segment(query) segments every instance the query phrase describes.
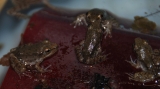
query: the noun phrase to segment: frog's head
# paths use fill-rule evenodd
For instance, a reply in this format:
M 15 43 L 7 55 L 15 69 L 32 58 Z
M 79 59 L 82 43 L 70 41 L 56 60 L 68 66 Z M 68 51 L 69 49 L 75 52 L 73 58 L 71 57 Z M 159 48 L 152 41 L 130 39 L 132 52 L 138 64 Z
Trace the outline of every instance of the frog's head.
M 103 10 L 97 9 L 93 9 L 89 11 L 86 13 L 86 18 L 88 22 L 92 23 L 97 22 L 95 23 L 99 23 L 103 20 L 106 19 L 107 15 L 107 12 Z
M 148 46 L 149 45 L 147 41 L 140 38 L 135 38 L 134 48 L 135 52 L 137 50 L 139 50 Z
M 58 48 L 57 44 L 51 42 L 47 40 L 45 40 L 41 43 L 43 44 L 40 50 L 41 50 L 41 54 L 43 58 L 49 57 L 50 56 L 56 52 Z

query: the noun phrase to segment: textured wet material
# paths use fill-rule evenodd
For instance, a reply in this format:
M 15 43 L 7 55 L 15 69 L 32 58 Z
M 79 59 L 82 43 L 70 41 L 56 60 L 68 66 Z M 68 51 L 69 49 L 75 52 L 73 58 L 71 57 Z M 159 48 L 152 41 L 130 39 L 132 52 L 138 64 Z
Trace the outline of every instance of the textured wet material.
M 32 42 L 32 43 L 41 41 L 47 39 L 53 42 L 58 44 L 58 51 L 53 56 L 46 59 L 41 65 L 45 67 L 51 65 L 49 69 L 53 71 L 51 72 L 41 74 L 35 71 L 29 72 L 27 74 L 31 75 L 31 78 L 26 76 L 20 76 L 10 67 L 8 71 L 4 81 L 2 85 L 1 89 L 34 89 L 38 84 L 39 86 L 41 80 L 45 80 L 47 85 L 54 89 L 90 89 L 91 85 L 93 81 L 94 73 L 98 73 L 108 78 L 110 77 L 110 87 L 116 89 L 159 89 L 158 85 L 153 82 L 147 83 L 144 85 L 141 83 L 129 80 L 127 73 L 134 73 L 140 70 L 134 68 L 128 63 L 124 60 L 130 60 L 130 55 L 134 59 L 136 59 L 136 55 L 133 50 L 132 46 L 136 37 L 140 37 L 144 39 L 148 40 L 149 44 L 154 48 L 160 48 L 160 38 L 157 38 L 145 35 L 128 32 L 123 31 L 114 29 L 112 33 L 112 38 L 103 39 L 102 44 L 102 48 L 105 55 L 110 54 L 104 62 L 94 65 L 86 65 L 78 62 L 76 58 L 75 52 L 74 50 L 75 46 L 79 44 L 79 42 L 85 39 L 85 35 L 88 27 L 82 26 L 75 28 L 72 27 L 74 26 L 69 24 L 73 21 L 73 18 L 70 16 L 54 13 L 54 11 L 48 9 L 44 9 L 34 14 L 30 20 L 23 36 L 23 42 L 26 43 Z M 150 84 L 155 86 L 146 86 Z M 160 81 L 159 84 L 160 86 Z

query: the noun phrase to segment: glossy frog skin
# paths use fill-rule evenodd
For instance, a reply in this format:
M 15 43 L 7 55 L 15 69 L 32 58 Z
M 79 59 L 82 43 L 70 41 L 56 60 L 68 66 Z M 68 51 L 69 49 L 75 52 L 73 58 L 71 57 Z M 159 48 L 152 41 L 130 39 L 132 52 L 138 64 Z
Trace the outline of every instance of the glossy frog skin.
M 82 25 L 83 23 L 88 26 L 88 30 L 84 41 L 83 40 L 77 48 L 76 46 L 76 52 L 78 60 L 83 63 L 88 64 L 94 64 L 104 61 L 106 59 L 106 55 L 102 55 L 101 45 L 102 37 L 103 39 L 103 34 L 106 34 L 105 38 L 108 34 L 110 38 L 111 37 L 111 33 L 113 21 L 113 19 L 111 19 L 111 15 L 110 17 L 107 12 L 103 10 L 97 9 L 93 9 L 89 11 L 85 14 L 82 14 L 78 16 L 76 20 L 73 23 L 75 24 L 74 28 L 75 27 L 78 25 Z
M 54 54 L 57 50 L 57 44 L 53 43 L 49 42 L 51 41 L 45 40 L 44 41 L 37 43 L 32 44 L 32 43 L 27 44 L 11 49 L 9 53 L 7 54 L 8 56 L 8 58 L 10 62 L 10 64 L 13 68 L 18 74 L 26 74 L 24 73 L 27 69 L 34 68 L 40 72 L 43 73 L 43 72 L 47 72 L 46 68 L 42 68 L 39 66 L 42 61 L 46 58 Z
M 146 82 L 148 82 L 153 80 L 158 77 L 160 77 L 159 73 L 160 73 L 159 67 L 157 66 L 160 66 L 158 62 L 159 62 L 160 62 L 160 61 L 157 60 L 156 58 L 160 57 L 160 56 L 158 53 L 156 56 L 156 52 L 153 51 L 151 47 L 146 40 L 144 40 L 140 38 L 135 38 L 134 51 L 136 52 L 137 56 L 138 57 L 137 62 L 136 62 L 131 59 L 131 61 L 126 61 L 129 63 L 133 66 L 133 67 L 142 69 L 142 72 L 138 72 L 134 74 L 130 74 L 126 73 L 128 74 L 130 79 L 133 80 L 145 83 Z

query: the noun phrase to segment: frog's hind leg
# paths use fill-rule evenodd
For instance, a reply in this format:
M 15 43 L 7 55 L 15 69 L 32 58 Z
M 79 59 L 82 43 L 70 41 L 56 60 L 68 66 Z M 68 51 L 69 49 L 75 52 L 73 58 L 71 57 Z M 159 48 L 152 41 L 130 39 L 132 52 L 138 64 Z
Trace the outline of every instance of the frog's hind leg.
M 84 62 L 84 58 L 82 54 L 82 49 L 84 45 L 84 39 L 83 42 L 82 40 L 78 46 L 76 46 L 75 51 L 77 58 L 80 62 Z
M 106 60 L 106 57 L 111 54 L 104 55 L 101 48 L 101 44 L 99 44 L 97 49 L 94 53 L 92 57 L 91 57 L 86 60 L 86 64 L 96 64 Z
M 15 71 L 19 76 L 21 79 L 21 74 L 23 74 L 26 70 L 26 69 L 25 65 L 21 64 L 19 60 L 12 54 L 10 54 L 10 60 L 9 58 L 10 64 Z
M 143 72 L 138 72 L 134 74 L 129 73 L 125 73 L 129 76 L 129 80 L 132 80 L 142 82 L 142 83 L 149 82 L 155 79 L 155 77 L 154 73 L 153 73 L 150 71 L 141 71 Z

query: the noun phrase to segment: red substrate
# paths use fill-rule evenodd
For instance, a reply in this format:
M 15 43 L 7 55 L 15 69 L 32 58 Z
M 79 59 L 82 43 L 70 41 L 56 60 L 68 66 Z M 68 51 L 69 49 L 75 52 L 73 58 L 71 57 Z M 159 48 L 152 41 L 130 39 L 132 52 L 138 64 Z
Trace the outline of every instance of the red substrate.
M 86 82 L 88 82 L 92 80 L 94 73 L 100 73 L 100 74 L 105 76 L 106 77 L 111 77 L 111 79 L 110 83 L 112 88 L 117 89 L 159 89 L 159 87 L 157 86 L 153 86 L 151 87 L 145 86 L 141 83 L 128 80 L 128 75 L 125 74 L 128 73 L 134 73 L 141 70 L 138 70 L 134 68 L 124 60 L 130 60 L 130 55 L 134 59 L 136 59 L 135 52 L 134 54 L 132 46 L 134 42 L 134 38 L 139 37 L 141 37 L 145 39 L 150 43 L 153 48 L 160 48 L 160 39 L 158 38 L 152 37 L 145 35 L 127 32 L 120 30 L 113 30 L 112 34 L 112 38 L 103 39 L 102 46 L 105 54 L 110 54 L 104 62 L 91 66 L 79 63 L 76 58 L 76 56 L 74 50 L 75 46 L 79 44 L 79 42 L 83 40 L 85 38 L 85 34 L 87 30 L 87 27 L 81 26 L 78 27 L 74 29 L 72 24 L 71 26 L 70 23 L 72 22 L 72 18 L 66 15 L 59 14 L 52 11 L 48 9 L 44 9 L 40 11 L 34 14 L 30 20 L 23 36 L 23 42 L 25 43 L 34 42 L 32 43 L 37 42 L 47 39 L 58 44 L 58 52 L 56 53 L 51 57 L 45 60 L 42 64 L 43 66 L 52 65 L 49 69 L 53 70 L 51 71 L 53 72 L 40 74 L 35 72 L 30 73 L 28 73 L 34 77 L 31 78 L 24 76 L 19 77 L 13 69 L 11 68 L 10 67 L 8 71 L 4 81 L 1 87 L 1 89 L 34 89 L 37 84 L 40 84 L 39 80 L 44 79 L 45 79 L 48 85 L 49 86 L 54 89 L 90 89 L 90 84 Z M 154 84 L 154 80 L 153 82 L 150 84 Z

